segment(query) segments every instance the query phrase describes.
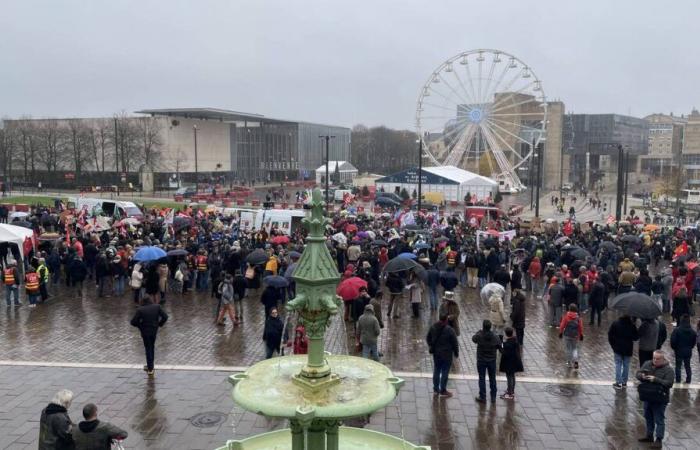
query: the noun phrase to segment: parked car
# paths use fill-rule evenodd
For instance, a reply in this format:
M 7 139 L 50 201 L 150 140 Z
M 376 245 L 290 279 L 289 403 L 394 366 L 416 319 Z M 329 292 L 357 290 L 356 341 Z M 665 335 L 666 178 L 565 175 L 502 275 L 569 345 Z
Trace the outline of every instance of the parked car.
M 382 207 L 398 207 L 402 204 L 401 203 L 396 201 L 389 197 L 378 197 L 375 201 L 375 205 Z
M 400 204 L 403 200 L 401 197 L 394 193 L 386 192 L 376 192 L 375 196 L 377 200 L 380 198 L 388 198 Z
M 181 196 L 184 198 L 189 198 L 196 194 L 196 188 L 193 186 L 189 186 L 187 187 L 183 187 L 179 188 L 175 191 L 175 195 L 177 196 Z

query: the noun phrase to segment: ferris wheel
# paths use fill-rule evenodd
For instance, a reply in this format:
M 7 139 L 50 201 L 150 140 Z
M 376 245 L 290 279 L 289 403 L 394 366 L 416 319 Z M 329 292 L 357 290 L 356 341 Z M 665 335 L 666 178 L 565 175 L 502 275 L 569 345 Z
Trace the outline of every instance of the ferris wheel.
M 458 54 L 440 64 L 429 76 L 418 97 L 416 112 L 416 128 L 423 141 L 423 148 L 428 157 L 434 164 L 455 166 L 489 176 L 498 181 L 500 191 L 515 192 L 525 188 L 518 174 L 529 169 L 526 163 L 533 155 L 533 148 L 545 138 L 547 118 L 547 103 L 541 82 L 529 66 L 514 56 L 498 50 L 478 49 Z

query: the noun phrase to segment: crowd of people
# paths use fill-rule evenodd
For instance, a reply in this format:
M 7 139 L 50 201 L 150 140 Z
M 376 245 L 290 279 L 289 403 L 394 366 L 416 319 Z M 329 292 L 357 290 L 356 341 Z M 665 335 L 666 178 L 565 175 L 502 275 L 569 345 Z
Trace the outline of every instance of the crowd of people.
M 695 346 L 700 347 L 691 319 L 700 285 L 696 260 L 699 234 L 695 229 L 663 228 L 653 225 L 604 225 L 567 221 L 562 227 L 550 222 L 534 227 L 518 220 L 485 218 L 479 225 L 455 215 L 401 213 L 361 214 L 346 207 L 331 214 L 326 243 L 340 273 L 339 296 L 344 283 L 357 285 L 357 291 L 343 289 L 344 320 L 351 322 L 356 353 L 380 361 L 379 335 L 407 309 L 413 318 L 428 314 L 437 320 L 425 338 L 434 363 L 434 394 L 451 398 L 447 383 L 452 361 L 459 356 L 460 306 L 470 288 L 479 294 L 486 312 L 480 331 L 473 335 L 479 378 L 478 402 L 486 403 L 486 375 L 492 402 L 497 398 L 496 370 L 505 373 L 508 385 L 501 399 L 515 401 L 515 377 L 525 367 L 522 359 L 528 302 L 543 302 L 549 310 L 548 322 L 562 340 L 562 353 L 569 369 L 577 371 L 583 362 L 580 347 L 587 327 L 601 327 L 603 309 L 617 309 L 619 317 L 609 325 L 608 338 L 615 360 L 614 389 L 627 388 L 631 358 L 637 341 L 640 366 L 635 378 L 643 385 L 654 385 L 644 395 L 648 434 L 660 443 L 664 436 L 663 413 L 673 381 L 691 383 L 690 360 Z M 48 301 L 64 284 L 84 291 L 94 285 L 97 297 L 130 297 L 138 307 L 131 323 L 140 329 L 147 357 L 146 372 L 153 377 L 156 332 L 168 320 L 165 305 L 170 295 L 185 295 L 194 290 L 209 294 L 219 302 L 216 326 L 242 326 L 244 298 L 259 299 L 265 318 L 263 337 L 268 358 L 290 346 L 293 353 L 306 353 L 305 329 L 283 310 L 285 301 L 295 296 L 294 270 L 304 249 L 305 231 L 299 226 L 287 235 L 270 223 L 260 230 L 243 228 L 239 218 L 216 211 L 187 211 L 176 216 L 170 210 L 150 209 L 142 220 L 116 220 L 107 229 L 95 230 L 85 212 L 64 212 L 38 207 L 25 220 L 35 231 L 35 243 L 24 248 L 0 247 L 7 306 L 21 307 L 19 292 L 23 284 L 30 308 Z M 634 315 L 616 299 L 623 294 L 635 294 L 634 306 L 647 300 L 658 307 L 658 314 Z M 667 338 L 675 355 L 675 370 L 669 367 L 670 357 L 661 349 Z M 477 228 L 487 232 L 488 238 L 475 239 Z M 664 318 L 673 317 L 673 328 L 669 334 Z M 147 257 L 139 256 L 155 248 L 160 250 Z

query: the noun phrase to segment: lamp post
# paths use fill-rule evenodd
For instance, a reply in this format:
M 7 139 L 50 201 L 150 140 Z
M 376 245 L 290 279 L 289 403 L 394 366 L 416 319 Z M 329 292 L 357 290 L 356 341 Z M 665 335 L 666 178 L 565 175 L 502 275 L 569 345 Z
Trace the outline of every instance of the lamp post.
M 417 215 L 420 216 L 420 212 L 422 208 L 422 138 L 420 135 L 417 141 L 418 145 L 418 181 L 417 204 Z
M 624 214 L 626 217 L 627 213 L 627 208 L 628 188 L 629 166 L 630 160 L 629 149 L 626 153 L 625 161 L 624 184 Z
M 541 141 L 537 146 L 537 152 L 535 155 L 537 158 L 537 164 L 536 187 L 535 212 L 535 217 L 539 217 L 540 199 L 540 193 L 541 177 L 543 154 L 543 145 Z
M 534 169 L 535 149 L 535 138 L 533 135 L 531 146 L 531 151 L 533 156 L 530 160 L 530 166 L 528 174 L 528 183 L 530 186 L 530 210 L 533 210 L 534 196 L 535 184 L 535 180 L 533 176 Z
M 624 160 L 624 153 L 622 145 L 618 143 L 617 147 L 618 151 L 617 186 L 616 199 L 616 221 L 619 222 L 622 218 L 622 198 L 624 186 L 624 174 L 623 170 Z
M 198 175 L 198 158 L 197 137 L 197 133 L 198 129 L 196 124 L 194 125 L 193 126 L 194 140 L 195 170 L 195 191 L 198 195 L 199 190 Z
M 331 135 L 320 135 L 318 138 L 325 139 L 325 154 L 326 152 L 325 159 L 325 196 L 326 208 L 327 210 L 330 204 L 329 201 L 329 145 L 330 139 L 335 138 L 335 136 Z

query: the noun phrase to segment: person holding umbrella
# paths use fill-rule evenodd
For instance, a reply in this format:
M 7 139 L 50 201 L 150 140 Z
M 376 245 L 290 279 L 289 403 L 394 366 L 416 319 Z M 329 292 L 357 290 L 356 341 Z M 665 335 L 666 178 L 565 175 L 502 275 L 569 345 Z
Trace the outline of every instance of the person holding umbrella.
M 400 316 L 397 300 L 401 298 L 405 287 L 405 283 L 402 277 L 398 273 L 390 272 L 386 281 L 386 286 L 389 290 L 390 294 L 390 303 L 387 315 L 388 318 L 392 317 L 392 312 L 394 318 L 399 318 Z
M 612 386 L 617 390 L 624 389 L 627 385 L 630 360 L 633 354 L 634 342 L 639 339 L 638 330 L 628 314 L 623 313 L 617 320 L 612 323 L 608 331 L 608 341 L 614 353 L 615 363 L 615 381 Z

